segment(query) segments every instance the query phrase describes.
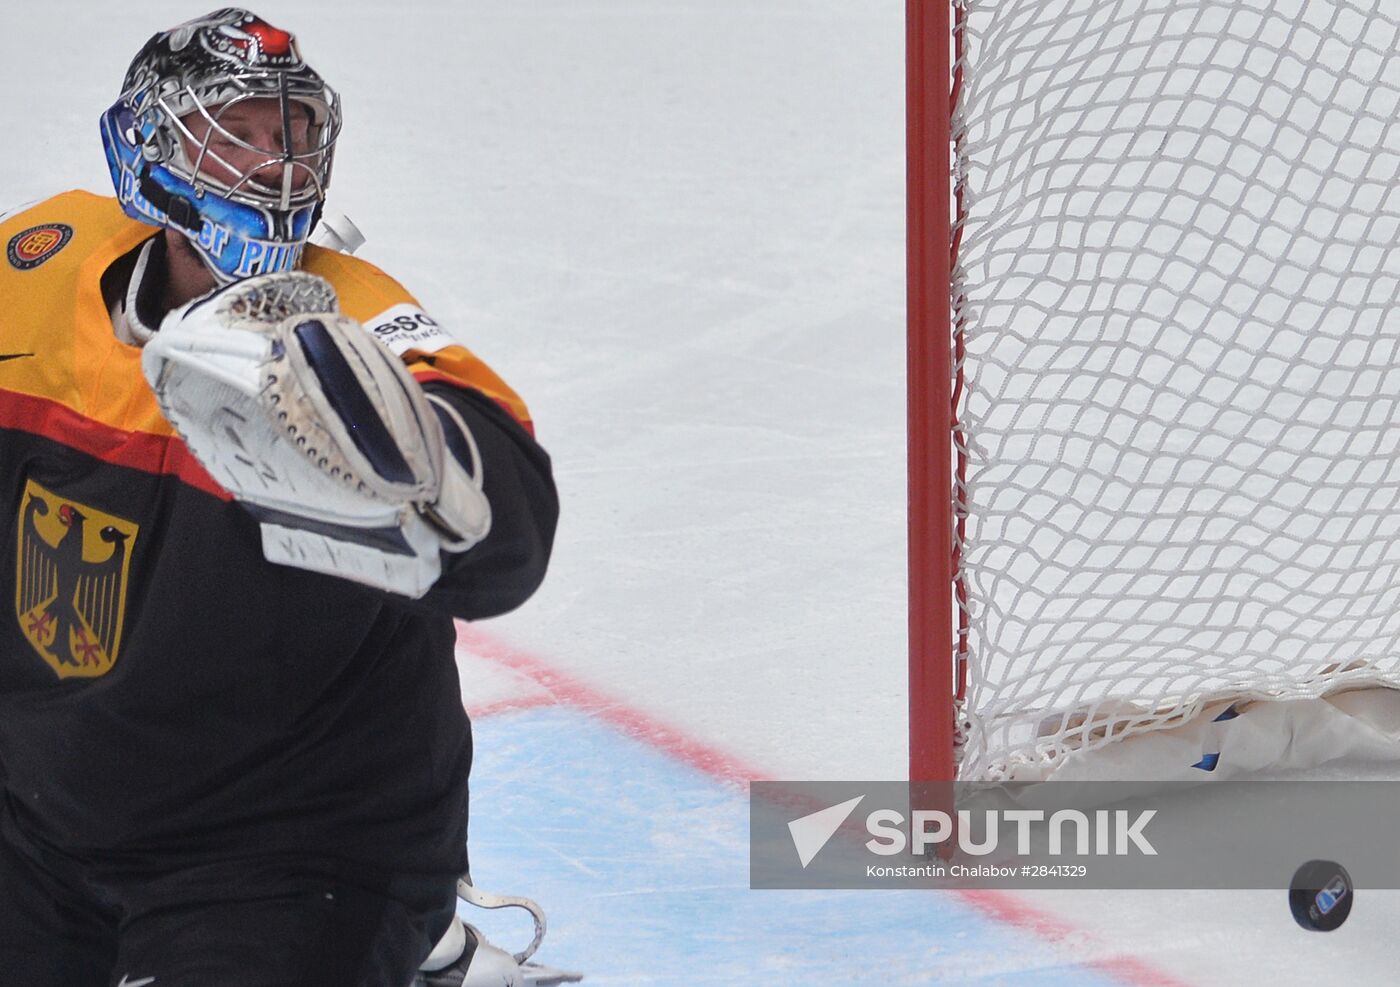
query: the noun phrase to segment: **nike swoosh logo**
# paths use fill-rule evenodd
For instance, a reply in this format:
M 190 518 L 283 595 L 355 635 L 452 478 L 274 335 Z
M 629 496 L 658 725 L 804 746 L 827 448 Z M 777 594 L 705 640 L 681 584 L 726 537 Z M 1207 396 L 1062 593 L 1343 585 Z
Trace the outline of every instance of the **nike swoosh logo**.
M 29 357 L 33 357 L 34 353 L 17 353 L 13 354 L 0 354 L 0 362 Z M 134 985 L 126 985 L 126 987 L 134 987 Z M 122 987 L 122 985 L 118 985 L 118 987 Z
M 143 978 L 139 980 L 129 981 L 125 975 L 116 987 L 143 987 L 155 983 L 156 978 L 152 977 Z

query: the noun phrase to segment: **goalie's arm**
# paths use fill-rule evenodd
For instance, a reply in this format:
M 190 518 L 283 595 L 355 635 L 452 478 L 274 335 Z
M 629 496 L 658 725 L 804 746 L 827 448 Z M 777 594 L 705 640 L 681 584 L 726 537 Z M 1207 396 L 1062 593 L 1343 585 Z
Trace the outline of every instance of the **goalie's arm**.
M 491 527 L 487 536 L 464 553 L 443 552 L 443 573 L 423 599 L 423 604 L 464 619 L 477 619 L 504 613 L 524 603 L 544 579 L 558 518 L 558 501 L 548 454 L 498 402 L 473 389 L 436 380 L 424 383 L 424 390 L 443 427 L 444 436 L 455 467 L 482 477 L 482 490 L 491 508 Z

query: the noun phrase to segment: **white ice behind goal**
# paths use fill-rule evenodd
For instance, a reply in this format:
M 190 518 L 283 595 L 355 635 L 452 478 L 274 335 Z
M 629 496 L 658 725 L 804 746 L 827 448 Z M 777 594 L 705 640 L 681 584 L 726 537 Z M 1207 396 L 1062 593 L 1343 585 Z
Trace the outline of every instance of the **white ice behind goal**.
M 1391 0 L 970 0 L 953 3 L 963 82 L 950 119 L 961 240 L 952 263 L 955 493 L 949 515 L 965 631 L 952 659 L 966 670 L 959 740 L 962 777 L 1037 778 L 1111 743 L 1177 727 L 1224 701 L 1310 699 L 1358 686 L 1400 685 L 1400 7 Z

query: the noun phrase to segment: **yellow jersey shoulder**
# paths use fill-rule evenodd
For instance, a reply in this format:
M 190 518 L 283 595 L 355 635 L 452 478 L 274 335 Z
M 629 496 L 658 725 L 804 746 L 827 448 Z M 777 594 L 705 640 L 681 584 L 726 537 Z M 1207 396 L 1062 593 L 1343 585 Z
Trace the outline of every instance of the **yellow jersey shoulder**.
M 159 428 L 159 419 L 143 400 L 136 411 L 115 380 L 139 371 L 139 351 L 115 339 L 101 286 L 102 275 L 116 261 L 162 230 L 126 216 L 115 198 L 74 189 L 22 209 L 0 221 L 0 242 L 7 254 L 0 262 L 0 340 L 7 351 L 47 354 L 49 369 L 12 382 L 0 373 L 0 385 L 61 400 L 81 412 L 140 428 Z M 362 324 L 425 379 L 430 377 L 481 390 L 508 408 L 528 428 L 529 413 L 517 393 L 422 310 L 415 297 L 397 281 L 366 260 L 308 244 L 300 269 L 327 279 L 335 289 L 343 312 Z M 107 368 L 100 382 L 85 383 L 79 361 Z
M 113 198 L 72 190 L 23 209 L 0 222 L 0 317 L 0 348 L 23 357 L 0 364 L 0 398 L 14 402 L 28 400 L 62 406 L 90 421 L 121 430 L 166 434 L 169 430 L 140 376 L 140 351 L 117 340 L 100 286 L 103 273 L 119 258 L 159 232 L 156 228 L 126 218 Z
M 76 189 L 24 208 L 0 221 L 0 241 L 6 253 L 0 264 L 0 288 L 8 305 L 46 302 L 45 293 L 59 288 L 70 299 L 75 286 L 82 289 L 82 279 L 90 279 L 95 291 L 102 273 L 115 260 L 158 232 L 155 228 L 126 217 L 115 199 Z

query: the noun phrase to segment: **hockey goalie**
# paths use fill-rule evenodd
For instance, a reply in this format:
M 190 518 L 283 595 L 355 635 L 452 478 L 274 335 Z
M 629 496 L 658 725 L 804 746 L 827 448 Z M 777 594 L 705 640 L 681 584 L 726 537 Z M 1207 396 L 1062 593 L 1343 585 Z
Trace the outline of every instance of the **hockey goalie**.
M 138 54 L 99 129 L 117 197 L 67 192 L 0 219 L 6 262 L 0 265 L 0 470 L 12 524 L 16 607 L 0 655 L 0 981 L 32 987 L 193 984 L 203 987 L 495 987 L 579 979 L 529 962 L 545 924 L 532 902 L 484 895 L 465 880 L 471 734 L 453 664 L 454 622 L 497 615 L 523 604 L 545 576 L 558 510 L 551 469 L 522 400 L 392 279 L 362 260 L 309 243 L 322 212 L 342 120 L 338 95 L 304 60 L 295 37 L 244 10 L 224 9 L 155 35 Z M 456 913 L 460 904 L 526 907 L 535 918 L 536 941 L 515 955 L 491 945 Z

